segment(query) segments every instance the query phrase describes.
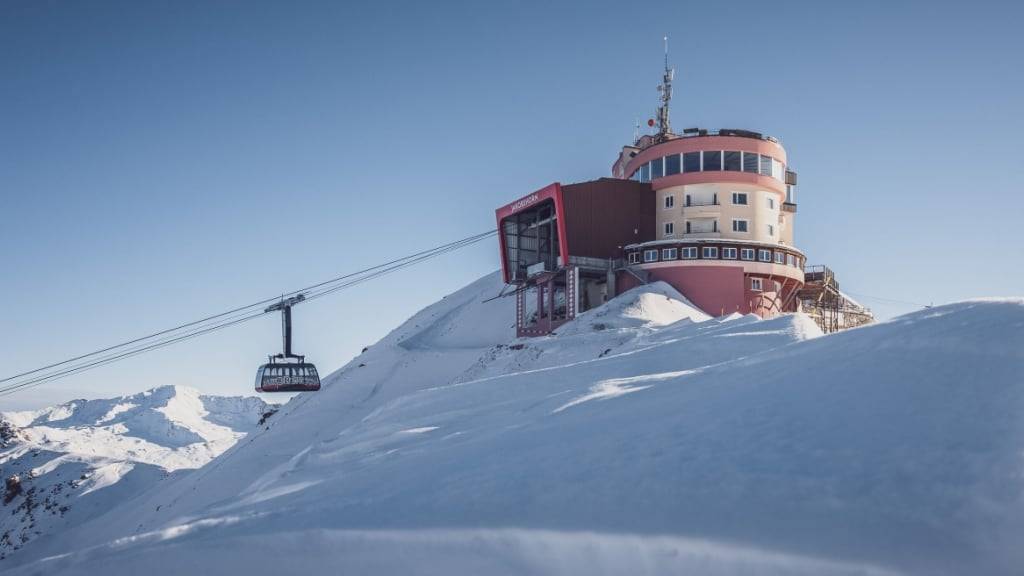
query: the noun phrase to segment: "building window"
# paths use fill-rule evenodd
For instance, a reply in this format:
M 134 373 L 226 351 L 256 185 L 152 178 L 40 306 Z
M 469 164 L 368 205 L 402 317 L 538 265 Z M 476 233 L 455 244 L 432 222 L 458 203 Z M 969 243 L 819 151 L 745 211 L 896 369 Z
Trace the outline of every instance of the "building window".
M 664 207 L 665 209 L 669 209 L 674 207 L 674 195 L 667 195 L 664 199 Z
M 775 208 L 775 202 L 774 197 L 773 197 L 769 195 L 767 198 L 767 204 L 769 209 L 774 210 Z
M 665 165 L 664 170 L 665 176 L 673 175 L 680 173 L 680 157 L 677 153 L 669 156 L 665 157 Z
M 664 225 L 664 236 L 670 236 L 674 235 L 674 222 L 666 222 Z
M 787 256 L 787 264 L 792 267 L 796 267 L 796 258 L 794 255 L 790 254 L 788 255 Z
M 692 198 L 690 194 L 686 194 L 685 197 L 685 206 L 689 207 L 690 206 L 692 205 Z
M 774 235 L 774 226 L 770 224 L 767 225 L 768 231 L 768 235 L 771 237 L 775 236 Z
M 732 192 L 732 203 L 738 205 L 748 205 L 748 197 L 747 193 Z
M 701 152 L 689 152 L 683 154 L 683 173 L 698 172 L 701 170 Z
M 650 177 L 652 181 L 657 178 L 661 178 L 663 175 L 663 158 L 658 158 L 651 161 L 651 173 Z
M 755 259 L 755 250 L 748 248 L 742 248 L 741 251 L 741 260 L 752 261 Z
M 638 264 L 640 261 L 640 253 L 638 252 L 632 252 L 628 254 L 629 263 L 632 264 Z
M 662 250 L 662 260 L 673 260 L 677 259 L 677 248 L 667 248 Z
M 721 171 L 721 167 L 722 155 L 721 151 L 703 151 L 703 171 Z
M 696 259 L 698 254 L 697 247 L 685 247 L 681 249 L 682 257 L 684 259 Z
M 748 233 L 748 220 L 742 219 L 732 219 L 732 228 L 733 232 Z
M 726 247 L 722 249 L 722 259 L 728 259 L 735 260 L 737 257 L 737 249 L 735 248 Z
M 777 294 L 781 294 L 782 288 L 782 284 L 778 281 L 773 281 L 773 283 L 774 289 Z
M 784 165 L 780 161 L 772 159 L 772 177 L 778 180 L 783 181 L 785 180 L 785 174 Z
M 718 259 L 718 247 L 703 247 L 702 252 L 702 258 L 707 259 Z
M 757 153 L 743 152 L 743 171 L 748 172 L 757 173 L 759 168 L 759 156 Z
M 763 262 L 771 262 L 771 250 L 761 249 L 759 252 L 759 260 Z
M 654 249 L 650 250 L 644 250 L 644 262 L 653 262 L 657 261 L 658 257 L 658 250 Z
M 650 182 L 650 167 L 649 163 L 644 163 L 640 168 L 640 182 Z
M 751 291 L 762 291 L 762 278 L 751 278 Z
M 771 177 L 772 161 L 772 157 L 765 155 L 760 155 L 760 174 Z
M 784 264 L 785 262 L 785 253 L 777 251 L 775 253 L 775 263 L 778 264 Z
M 741 171 L 742 162 L 741 161 L 741 152 L 737 151 L 725 151 L 723 159 L 724 171 Z

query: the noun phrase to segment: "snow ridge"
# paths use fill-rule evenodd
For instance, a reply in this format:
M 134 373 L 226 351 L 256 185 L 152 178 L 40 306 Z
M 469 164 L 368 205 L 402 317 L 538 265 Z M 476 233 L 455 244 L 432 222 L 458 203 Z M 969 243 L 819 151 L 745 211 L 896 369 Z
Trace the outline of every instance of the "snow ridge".
M 491 299 L 502 287 L 494 273 L 428 307 L 325 380 L 322 392 L 293 398 L 273 419 L 198 472 L 169 479 L 122 505 L 50 540 L 39 540 L 14 559 L 13 574 L 178 573 L 196 569 L 261 575 L 294 572 L 382 574 L 811 574 L 1017 574 L 1024 560 L 1018 541 L 1024 530 L 1024 423 L 1024 299 L 974 301 L 932 308 L 887 322 L 827 336 L 800 313 L 764 320 L 751 316 L 707 317 L 657 284 L 638 287 L 543 338 L 514 339 L 511 298 Z

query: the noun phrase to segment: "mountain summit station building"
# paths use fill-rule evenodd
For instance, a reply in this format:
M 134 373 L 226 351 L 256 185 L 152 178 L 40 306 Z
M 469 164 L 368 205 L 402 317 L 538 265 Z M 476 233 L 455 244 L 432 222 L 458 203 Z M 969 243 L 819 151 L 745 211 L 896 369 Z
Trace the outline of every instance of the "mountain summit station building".
M 871 320 L 869 312 L 843 297 L 830 270 L 822 267 L 807 268 L 804 254 L 794 243 L 797 174 L 789 168 L 787 153 L 777 139 L 751 131 L 734 129 L 709 130 L 694 128 L 672 133 L 668 113 L 673 71 L 666 66 L 656 134 L 644 135 L 623 149 L 612 166 L 612 177 L 574 184 L 554 183 L 496 209 L 504 281 L 516 287 L 517 332 L 521 337 L 549 334 L 564 322 L 630 288 L 653 281 L 665 281 L 709 315 L 754 314 L 765 318 L 806 309 L 827 332 Z

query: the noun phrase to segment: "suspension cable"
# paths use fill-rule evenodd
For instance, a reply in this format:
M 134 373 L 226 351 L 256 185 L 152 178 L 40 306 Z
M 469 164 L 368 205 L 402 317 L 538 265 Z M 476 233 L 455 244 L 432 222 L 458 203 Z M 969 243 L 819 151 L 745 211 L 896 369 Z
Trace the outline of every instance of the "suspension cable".
M 480 242 L 497 234 L 497 229 L 487 231 L 327 280 L 277 296 L 265 299 L 117 344 L 0 379 L 0 383 L 10 382 L 0 388 L 0 396 L 5 396 L 18 391 L 161 348 L 250 320 L 267 314 L 260 306 L 288 297 L 303 293 L 307 294 L 306 301 L 322 297 L 383 276 L 404 268 Z

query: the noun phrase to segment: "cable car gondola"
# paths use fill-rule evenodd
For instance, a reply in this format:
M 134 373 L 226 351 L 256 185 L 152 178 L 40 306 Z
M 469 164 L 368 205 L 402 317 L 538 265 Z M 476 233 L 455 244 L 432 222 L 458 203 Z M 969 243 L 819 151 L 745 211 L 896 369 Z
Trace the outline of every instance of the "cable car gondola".
M 291 306 L 305 300 L 305 295 L 298 295 L 281 301 L 265 309 L 265 313 L 280 310 L 282 314 L 283 353 L 269 357 L 269 362 L 259 367 L 255 380 L 255 391 L 260 392 L 303 392 L 320 390 L 321 385 L 318 373 L 314 364 L 306 362 L 304 356 L 292 354 L 291 349 Z

